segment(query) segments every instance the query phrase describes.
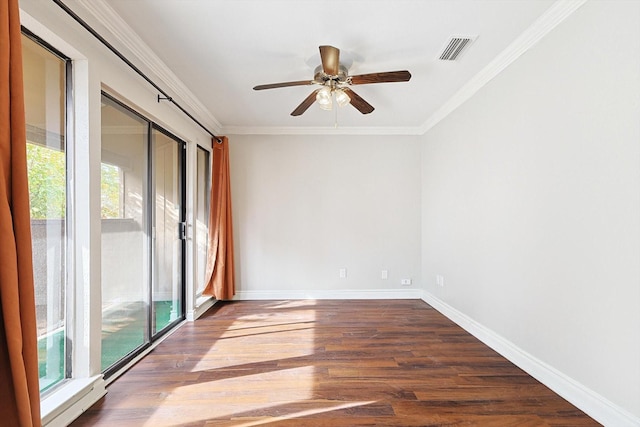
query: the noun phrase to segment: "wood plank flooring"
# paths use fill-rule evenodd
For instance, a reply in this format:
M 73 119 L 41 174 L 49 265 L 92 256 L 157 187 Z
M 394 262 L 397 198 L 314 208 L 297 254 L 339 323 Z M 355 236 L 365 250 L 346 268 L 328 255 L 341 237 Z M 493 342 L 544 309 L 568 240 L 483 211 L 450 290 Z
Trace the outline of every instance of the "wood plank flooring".
M 423 426 L 592 426 L 597 423 L 420 300 L 310 300 L 306 301 L 247 301 L 218 303 L 196 322 L 184 325 L 144 359 L 109 386 L 107 395 L 74 422 L 72 426 Z

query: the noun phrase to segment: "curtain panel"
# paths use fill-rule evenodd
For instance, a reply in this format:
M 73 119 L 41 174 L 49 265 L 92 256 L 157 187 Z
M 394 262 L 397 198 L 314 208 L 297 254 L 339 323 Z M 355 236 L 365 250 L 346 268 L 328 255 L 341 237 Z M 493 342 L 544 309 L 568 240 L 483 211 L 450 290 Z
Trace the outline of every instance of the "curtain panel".
M 227 137 L 221 137 L 222 142 L 218 143 L 214 138 L 212 142 L 213 148 L 213 161 L 211 177 L 212 181 L 211 186 L 210 209 L 208 225 L 209 229 L 209 236 L 207 254 L 207 263 L 205 276 L 206 286 L 203 292 L 204 295 L 211 295 L 220 300 L 232 299 L 235 294 L 234 259 L 232 213 L 230 177 L 229 158 L 229 142 Z
M 0 379 L 0 423 L 4 426 L 41 426 L 35 304 L 26 154 L 26 140 L 21 35 L 18 0 L 0 0 Z

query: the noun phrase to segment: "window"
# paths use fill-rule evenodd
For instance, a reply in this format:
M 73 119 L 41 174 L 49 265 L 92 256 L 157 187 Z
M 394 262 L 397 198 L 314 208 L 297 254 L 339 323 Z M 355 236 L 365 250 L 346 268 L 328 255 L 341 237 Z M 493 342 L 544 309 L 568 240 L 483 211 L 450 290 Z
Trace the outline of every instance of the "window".
M 23 34 L 23 50 L 25 105 L 27 136 L 27 161 L 31 211 L 32 244 L 33 248 L 40 387 L 41 392 L 48 390 L 68 376 L 67 349 L 66 301 L 68 277 L 67 252 L 68 220 L 67 209 L 68 185 L 67 144 L 65 136 L 66 119 L 65 114 L 66 84 L 70 63 L 66 58 Z

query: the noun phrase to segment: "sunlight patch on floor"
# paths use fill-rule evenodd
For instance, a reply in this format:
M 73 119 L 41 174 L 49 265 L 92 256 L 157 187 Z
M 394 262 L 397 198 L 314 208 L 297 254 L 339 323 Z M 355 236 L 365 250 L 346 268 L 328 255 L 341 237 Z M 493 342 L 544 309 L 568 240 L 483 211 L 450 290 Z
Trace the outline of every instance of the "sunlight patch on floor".
M 269 310 L 241 317 L 230 324 L 221 329 L 220 333 L 209 349 L 193 366 L 192 372 L 208 371 L 225 368 L 232 368 L 240 370 L 260 369 L 271 363 L 275 364 L 280 360 L 289 360 L 309 356 L 315 352 L 315 329 L 316 314 L 313 301 L 292 301 L 288 302 L 274 302 Z M 295 334 L 294 344 L 282 345 L 283 341 L 291 343 L 291 334 Z M 279 334 L 286 334 L 288 339 L 280 339 Z M 273 358 L 277 353 L 277 359 Z
M 241 375 L 230 378 L 195 383 L 177 388 L 167 395 L 158 410 L 143 424 L 147 426 L 161 426 L 182 425 L 187 423 L 218 418 L 227 418 L 241 414 L 262 413 L 268 413 L 271 407 L 280 405 L 284 402 L 289 403 L 305 401 L 312 399 L 315 383 L 315 369 L 312 365 L 251 375 Z M 256 396 L 270 396 L 260 398 Z
M 273 423 L 274 422 L 294 419 L 306 417 L 328 412 L 352 408 L 377 403 L 374 401 L 337 402 L 322 401 L 324 402 L 314 402 L 318 405 L 325 405 L 327 406 L 313 408 L 281 416 L 273 417 L 266 417 L 245 422 L 241 424 L 236 424 L 237 427 L 250 427 Z M 243 420 L 238 419 L 238 423 Z
M 176 388 L 164 397 L 163 403 L 151 417 L 145 422 L 144 426 L 176 426 L 205 420 L 232 419 L 254 423 L 264 418 L 271 419 L 276 417 L 284 419 L 333 410 L 353 403 L 313 400 L 317 381 L 316 367 L 309 364 L 307 357 L 315 352 L 315 324 L 316 318 L 315 301 L 272 302 L 266 309 L 238 318 L 225 325 L 222 317 L 216 325 L 219 331 L 209 350 L 195 362 L 191 372 L 198 375 L 195 381 Z

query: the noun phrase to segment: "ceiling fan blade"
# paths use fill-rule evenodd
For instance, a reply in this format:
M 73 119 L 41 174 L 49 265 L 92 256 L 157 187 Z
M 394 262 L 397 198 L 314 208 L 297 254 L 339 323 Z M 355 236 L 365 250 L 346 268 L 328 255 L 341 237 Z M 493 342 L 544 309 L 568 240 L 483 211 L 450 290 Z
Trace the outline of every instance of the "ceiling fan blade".
M 315 101 L 317 92 L 321 89 L 317 89 L 310 94 L 291 114 L 293 116 L 297 116 L 302 115 Z
M 348 88 L 344 88 L 343 91 L 350 97 L 350 101 L 351 105 L 357 109 L 363 114 L 368 114 L 374 111 L 374 107 L 357 94 L 352 90 Z
M 324 73 L 331 76 L 335 76 L 339 74 L 339 57 L 340 53 L 339 49 L 332 46 L 319 46 L 322 65 Z
M 260 90 L 277 88 L 295 86 L 311 85 L 315 83 L 313 80 L 304 80 L 302 81 L 283 82 L 281 83 L 267 84 L 255 86 L 253 89 L 256 90 Z
M 410 80 L 411 75 L 409 71 L 404 70 L 402 71 L 382 72 L 350 76 L 351 84 L 355 85 L 364 84 L 378 83 L 393 82 L 405 82 Z

